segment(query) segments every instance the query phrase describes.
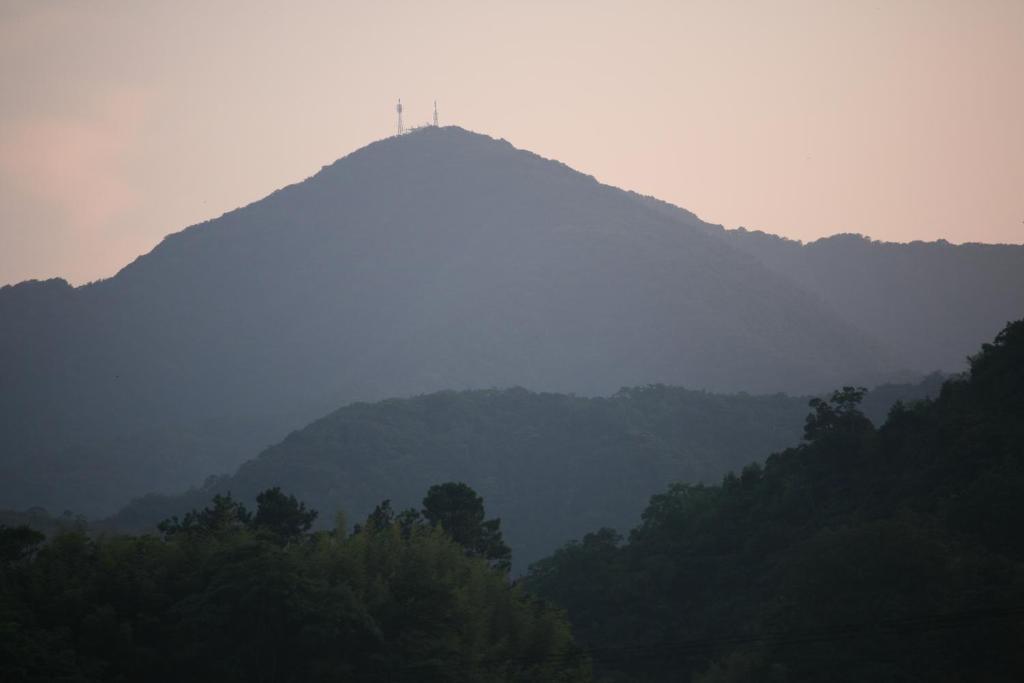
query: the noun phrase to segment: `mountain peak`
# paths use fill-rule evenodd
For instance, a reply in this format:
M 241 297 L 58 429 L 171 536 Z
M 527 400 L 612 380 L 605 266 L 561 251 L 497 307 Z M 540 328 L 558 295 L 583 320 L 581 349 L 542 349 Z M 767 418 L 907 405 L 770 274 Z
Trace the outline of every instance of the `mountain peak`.
M 259 423 L 283 430 L 350 401 L 406 396 L 439 390 L 521 386 L 536 390 L 603 396 L 623 387 L 659 383 L 723 391 L 814 393 L 846 384 L 869 385 L 898 376 L 900 357 L 871 336 L 887 324 L 852 325 L 846 312 L 862 310 L 848 301 L 864 288 L 884 282 L 889 292 L 870 301 L 869 311 L 911 289 L 881 277 L 883 265 L 867 272 L 856 259 L 826 261 L 825 278 L 805 285 L 794 277 L 801 257 L 821 251 L 783 245 L 776 266 L 757 249 L 742 248 L 685 210 L 596 182 L 594 178 L 501 140 L 451 126 L 425 129 L 373 143 L 258 201 L 170 236 L 112 278 L 79 288 L 43 283 L 2 290 L 4 326 L 0 327 L 0 414 L 7 416 L 0 438 L 24 458 L 41 463 L 88 442 L 98 454 L 114 439 L 170 425 L 231 425 Z M 240 442 L 231 431 L 234 447 L 212 438 L 210 452 L 231 452 Z M 70 458 L 82 467 L 101 466 L 95 462 Z

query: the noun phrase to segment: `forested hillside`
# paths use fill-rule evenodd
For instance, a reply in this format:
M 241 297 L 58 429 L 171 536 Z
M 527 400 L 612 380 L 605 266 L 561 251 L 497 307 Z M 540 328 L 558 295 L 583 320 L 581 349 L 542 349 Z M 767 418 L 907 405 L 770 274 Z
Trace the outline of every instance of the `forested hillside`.
M 242 466 L 236 473 L 181 496 L 148 496 L 134 502 L 108 523 L 115 528 L 146 529 L 161 519 L 200 505 L 212 495 L 229 493 L 248 501 L 261 489 L 280 485 L 331 516 L 336 508 L 358 516 L 367 514 L 381 498 L 390 496 L 397 507 L 411 505 L 423 489 L 436 481 L 461 480 L 480 491 L 505 524 L 519 569 L 568 540 L 600 525 L 627 529 L 650 496 L 667 481 L 710 482 L 798 439 L 806 407 L 806 397 L 721 395 L 662 386 L 622 390 L 608 399 L 535 393 L 524 390 L 444 392 L 408 399 L 347 406 L 295 433 Z M 868 395 L 872 416 L 882 418 L 895 400 L 925 397 L 937 387 L 934 379 L 915 385 L 887 385 Z
M 109 279 L 74 288 L 59 279 L 0 287 L 0 508 L 70 510 L 93 517 L 111 514 L 133 498 L 152 492 L 169 494 L 235 468 L 263 447 L 342 404 L 442 390 L 521 386 L 531 389 L 605 396 L 623 386 L 663 383 L 720 391 L 807 393 L 847 384 L 912 381 L 931 370 L 959 371 L 963 357 L 1023 307 L 1024 247 L 885 245 L 844 238 L 809 246 L 719 229 L 685 211 L 602 184 L 593 178 L 498 140 L 453 127 L 428 129 L 374 143 L 259 201 L 173 235 Z
M 0 674 L 4 680 L 304 680 L 429 681 L 590 680 L 592 667 L 598 681 L 783 681 L 1016 680 L 1024 631 L 1024 546 L 1017 531 L 1024 520 L 1024 321 L 1011 325 L 972 359 L 970 375 L 948 381 L 936 399 L 896 405 L 877 431 L 860 409 L 865 390 L 847 386 L 827 400 L 813 399 L 803 425 L 804 442 L 726 476 L 717 487 L 681 482 L 654 496 L 626 544 L 613 529 L 601 529 L 535 563 L 524 581 L 509 583 L 505 523 L 485 515 L 484 501 L 462 482 L 432 486 L 418 503 L 378 502 L 365 518 L 342 515 L 312 531 L 318 512 L 274 486 L 257 493 L 254 512 L 233 495 L 214 495 L 189 512 L 163 520 L 159 536 L 87 535 L 70 520 L 48 540 L 28 527 L 0 527 Z M 540 414 L 569 421 L 574 433 L 601 432 L 601 422 L 625 420 L 622 411 L 644 412 L 649 427 L 674 425 L 669 405 L 681 404 L 709 419 L 708 398 L 725 403 L 733 432 L 752 419 L 736 407 L 781 397 L 718 397 L 654 386 L 599 400 L 514 391 L 449 393 L 345 408 L 290 441 L 364 439 L 377 445 L 402 441 L 344 413 L 371 409 L 379 425 L 400 423 L 402 412 L 455 431 L 488 415 L 477 404 L 506 415 L 532 405 L 539 440 L 556 439 L 558 431 L 545 431 Z M 627 448 L 643 454 L 648 436 Z
M 45 681 L 259 681 L 281 683 L 298 681 L 439 682 L 589 680 L 587 660 L 574 646 L 564 616 L 509 583 L 505 572 L 491 561 L 491 555 L 465 543 L 467 524 L 452 525 L 451 494 L 465 489 L 451 484 L 432 488 L 424 499 L 423 515 L 411 510 L 397 518 L 385 505 L 377 508 L 352 536 L 344 519 L 327 531 L 308 532 L 316 512 L 275 488 L 260 493 L 254 514 L 229 497 L 217 497 L 208 506 L 161 525 L 163 536 L 89 538 L 81 532 L 57 533 L 43 546 L 43 536 L 27 528 L 0 528 L 0 676 L 5 683 Z M 490 533 L 491 547 L 500 546 L 500 529 L 481 519 L 476 525 Z
M 599 680 L 678 681 L 693 673 L 698 681 L 793 681 L 1018 680 L 1024 664 L 1024 496 L 1024 320 L 1010 324 L 972 359 L 969 376 L 948 381 L 937 398 L 894 408 L 885 424 L 876 430 L 859 410 L 860 391 L 852 387 L 836 392 L 830 401 L 816 401 L 804 427 L 804 443 L 772 455 L 763 467 L 751 464 L 712 487 L 679 482 L 653 498 L 626 542 L 614 530 L 596 530 L 532 566 L 527 587 L 567 609 L 581 645 L 596 652 Z
M 330 520 L 336 510 L 363 517 L 383 498 L 390 497 L 396 509 L 415 504 L 425 488 L 439 481 L 462 480 L 482 494 L 493 511 L 505 521 L 506 534 L 519 568 L 596 525 L 625 527 L 638 515 L 648 497 L 668 481 L 714 481 L 730 469 L 743 466 L 771 448 L 781 448 L 798 437 L 807 399 L 783 396 L 718 395 L 661 386 L 624 390 L 609 398 L 589 398 L 560 394 L 538 394 L 521 389 L 435 393 L 415 398 L 348 405 L 294 433 L 241 466 L 236 473 L 181 496 L 148 496 L 134 502 L 110 521 L 115 528 L 144 529 L 169 516 L 201 505 L 213 495 L 229 493 L 246 502 L 266 487 L 281 486 L 317 508 Z
M 176 490 L 195 470 L 185 461 L 178 475 L 158 462 L 170 449 L 187 461 L 185 444 L 164 446 L 149 437 L 178 431 L 196 436 L 212 474 L 229 470 L 244 460 L 234 425 L 257 419 L 274 433 L 265 445 L 341 404 L 442 390 L 515 386 L 603 396 L 623 386 L 663 383 L 726 391 L 820 391 L 846 382 L 875 383 L 897 378 L 907 365 L 900 352 L 876 342 L 870 330 L 856 329 L 807 291 L 716 236 L 654 210 L 635 196 L 499 140 L 449 126 L 378 141 L 255 203 L 174 234 L 109 279 L 74 288 L 60 279 L 0 287 L 0 507 L 66 507 L 89 515 L 108 514 L 135 495 Z M 80 470 L 101 469 L 104 477 L 82 478 Z

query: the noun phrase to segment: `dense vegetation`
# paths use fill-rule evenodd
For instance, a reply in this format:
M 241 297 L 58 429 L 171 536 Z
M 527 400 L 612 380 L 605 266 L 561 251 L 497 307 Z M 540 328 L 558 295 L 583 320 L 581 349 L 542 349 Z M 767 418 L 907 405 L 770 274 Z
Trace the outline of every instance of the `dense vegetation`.
M 342 513 L 330 529 L 312 530 L 319 514 L 275 486 L 255 494 L 255 513 L 230 494 L 215 494 L 211 505 L 161 522 L 159 535 L 89 537 L 70 516 L 49 541 L 29 527 L 0 528 L 0 680 L 27 680 L 305 680 L 432 681 L 590 680 L 592 664 L 602 681 L 1015 680 L 1024 668 L 1024 499 L 1024 326 L 1013 323 L 971 359 L 969 374 L 945 382 L 937 398 L 894 406 L 879 430 L 864 413 L 865 389 L 847 386 L 826 400 L 813 398 L 803 424 L 804 442 L 724 477 L 718 486 L 679 482 L 653 498 L 626 543 L 614 529 L 600 528 L 533 565 L 525 581 L 509 583 L 510 552 L 499 519 L 486 519 L 482 498 L 463 482 L 432 486 L 416 510 L 381 501 L 351 533 Z M 516 429 L 467 431 L 470 420 L 522 401 L 533 407 L 534 444 L 564 432 L 608 439 L 601 425 L 620 416 L 615 401 L 651 403 L 642 413 L 663 429 L 672 423 L 671 401 L 687 401 L 696 393 L 653 386 L 598 401 L 517 391 L 449 393 L 342 410 L 290 441 L 342 439 L 342 446 L 396 444 L 431 443 L 423 434 L 496 434 L 515 434 Z M 411 412 L 431 429 L 397 435 L 364 427 Z M 296 467 L 310 480 L 326 473 L 306 461 L 282 459 L 280 473 Z M 553 405 L 570 406 L 568 424 L 546 433 Z M 331 422 L 347 411 L 368 410 L 375 420 Z M 415 473 L 417 461 L 398 458 L 393 472 Z M 490 406 L 490 412 L 453 410 L 476 401 Z M 620 481 L 624 487 L 639 461 L 634 454 Z M 903 390 L 890 386 L 879 394 L 889 398 Z
M 668 481 L 711 481 L 797 439 L 808 399 L 783 396 L 717 395 L 662 386 L 625 390 L 607 399 L 533 393 L 522 389 L 434 393 L 420 397 L 346 406 L 298 431 L 245 464 L 232 476 L 210 481 L 204 488 L 176 497 L 149 496 L 133 503 L 113 520 L 116 529 L 147 529 L 164 518 L 204 504 L 214 495 L 231 493 L 248 504 L 263 489 L 279 485 L 323 512 L 328 522 L 339 509 L 353 518 L 366 516 L 380 499 L 390 496 L 397 508 L 414 505 L 427 487 L 438 481 L 463 480 L 482 494 L 491 509 L 506 521 L 506 535 L 519 569 L 592 528 L 610 526 L 625 529 L 636 519 L 648 498 Z
M 508 559 L 497 520 L 484 520 L 482 500 L 463 483 L 432 487 L 421 509 L 394 513 L 385 501 L 349 536 L 343 518 L 332 531 L 309 533 L 316 513 L 276 488 L 261 492 L 255 514 L 229 496 L 217 496 L 209 506 L 161 524 L 162 535 L 93 537 L 74 531 L 60 533 L 42 546 L 43 535 L 25 527 L 0 529 L 0 680 L 10 683 L 25 681 L 568 681 L 588 679 L 587 663 L 574 647 L 564 617 L 509 583 L 504 568 Z
M 648 499 L 668 481 L 713 482 L 730 470 L 739 468 L 799 439 L 807 397 L 718 395 L 672 387 L 654 386 L 624 390 L 606 399 L 535 393 L 522 390 L 451 392 L 347 406 L 293 434 L 246 464 L 233 476 L 210 480 L 203 488 L 175 497 L 150 496 L 134 502 L 113 520 L 111 529 L 134 530 L 149 528 L 163 518 L 203 504 L 213 495 L 231 493 L 241 500 L 252 501 L 258 491 L 279 485 L 324 512 L 328 521 L 339 508 L 355 518 L 367 515 L 378 500 L 389 495 L 398 507 L 413 505 L 423 489 L 438 481 L 464 480 L 483 495 L 491 508 L 507 522 L 506 533 L 519 569 L 591 529 L 606 526 L 625 530 L 634 522 Z M 873 416 L 884 416 L 895 400 L 925 397 L 938 389 L 935 377 L 915 385 L 886 385 L 870 392 L 865 400 Z
M 531 567 L 528 588 L 568 609 L 578 641 L 591 650 L 604 680 L 685 680 L 690 673 L 700 681 L 810 681 L 1019 680 L 1024 668 L 1024 416 L 1024 320 L 1009 325 L 971 360 L 969 375 L 948 381 L 936 399 L 894 407 L 885 424 L 877 431 L 858 409 L 862 391 L 849 387 L 812 404 L 803 443 L 725 477 L 719 486 L 676 484 L 654 497 L 625 544 L 613 530 L 594 531 Z

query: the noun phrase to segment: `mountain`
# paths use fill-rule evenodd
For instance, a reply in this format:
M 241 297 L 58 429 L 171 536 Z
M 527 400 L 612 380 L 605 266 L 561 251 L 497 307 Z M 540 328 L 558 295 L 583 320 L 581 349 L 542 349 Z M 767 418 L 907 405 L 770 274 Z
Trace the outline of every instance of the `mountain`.
M 579 642 L 602 655 L 595 668 L 598 680 L 663 681 L 794 681 L 1017 680 L 1024 669 L 1024 535 L 1024 333 L 1024 319 L 1010 324 L 972 358 L 969 373 L 946 381 L 936 398 L 896 408 L 878 430 L 862 415 L 851 391 L 818 405 L 801 442 L 708 487 L 677 483 L 652 498 L 626 542 L 615 531 L 596 529 L 534 565 L 524 585 L 567 610 Z
M 133 502 L 104 525 L 109 528 L 137 531 L 152 528 L 161 520 L 204 505 L 213 495 L 230 493 L 249 504 L 261 490 L 278 485 L 320 510 L 322 523 L 330 524 L 339 509 L 351 519 L 363 519 L 382 498 L 390 496 L 395 509 L 417 507 L 429 486 L 446 481 L 464 481 L 484 496 L 489 510 L 500 516 L 517 565 L 521 568 L 586 530 L 602 526 L 627 528 L 649 497 L 667 481 L 710 482 L 798 439 L 808 410 L 807 397 L 723 395 L 658 385 L 622 390 L 607 399 L 515 390 L 444 391 L 413 398 L 347 405 L 314 422 L 243 464 L 231 477 L 211 478 L 204 486 L 176 496 L 149 495 Z M 880 422 L 896 400 L 910 401 L 934 395 L 937 378 L 915 385 L 888 385 L 869 392 L 865 402 L 874 418 Z
M 230 493 L 247 504 L 268 486 L 279 486 L 320 511 L 321 523 L 331 524 L 339 510 L 351 520 L 361 520 L 386 496 L 396 510 L 419 506 L 424 493 L 433 483 L 464 481 L 485 498 L 488 512 L 503 519 L 502 528 L 519 568 L 593 526 L 625 526 L 638 514 L 647 498 L 667 480 L 710 481 L 757 458 L 766 444 L 781 448 L 798 436 L 807 410 L 807 399 L 784 396 L 719 395 L 662 386 L 622 390 L 609 398 L 587 398 L 565 394 L 535 393 L 523 389 L 448 391 L 411 398 L 350 404 L 301 429 L 242 465 L 234 475 L 210 481 L 203 487 L 178 496 L 147 496 L 132 503 L 105 526 L 128 530 L 151 529 L 162 519 L 205 505 L 213 495 Z
M 111 278 L 74 289 L 61 279 L 0 288 L 0 475 L 0 507 L 46 506 L 97 515 L 147 491 L 175 491 L 212 473 L 229 471 L 257 448 L 343 403 L 453 389 L 522 386 L 537 390 L 603 395 L 622 387 L 664 382 L 719 391 L 808 392 L 909 377 L 915 350 L 890 343 L 811 289 L 687 213 L 606 185 L 558 163 L 485 136 L 448 126 L 375 142 L 264 199 L 173 235 Z M 164 436 L 187 433 L 186 444 Z M 993 330 L 976 330 L 979 341 Z
M 903 366 L 895 357 L 806 292 L 724 241 L 652 210 L 636 197 L 509 144 L 457 128 L 432 128 L 372 144 L 263 200 L 175 234 L 109 279 L 73 289 L 62 281 L 30 282 L 0 290 L 0 406 L 4 480 L 0 504 L 14 508 L 42 504 L 96 514 L 146 490 L 175 490 L 192 467 L 166 478 L 108 468 L 102 494 L 79 477 L 67 478 L 62 462 L 87 470 L 110 455 L 109 442 L 193 424 L 258 418 L 280 434 L 344 402 L 407 395 L 440 389 L 522 385 L 539 390 L 607 393 L 623 386 L 661 381 L 724 390 L 808 390 L 886 377 Z M 226 470 L 238 463 L 236 448 L 208 462 L 206 473 Z M 116 460 L 147 462 L 147 451 L 126 449 Z
M 888 347 L 902 350 L 909 368 L 919 372 L 957 370 L 984 338 L 979 332 L 993 333 L 1024 312 L 1024 245 L 952 244 L 945 241 L 900 243 L 879 242 L 856 234 L 835 235 L 805 244 L 761 232 L 710 226 L 710 231 L 810 292 L 816 292 L 826 304 L 857 329 L 866 330 Z

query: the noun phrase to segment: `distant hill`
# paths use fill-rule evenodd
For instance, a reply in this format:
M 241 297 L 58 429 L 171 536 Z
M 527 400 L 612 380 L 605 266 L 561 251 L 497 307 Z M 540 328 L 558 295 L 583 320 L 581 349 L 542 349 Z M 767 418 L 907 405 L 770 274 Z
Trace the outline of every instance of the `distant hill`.
M 718 395 L 660 386 L 623 391 L 609 398 L 589 398 L 560 394 L 537 394 L 522 389 L 443 392 L 418 397 L 348 405 L 294 433 L 241 466 L 236 473 L 178 497 L 146 496 L 124 509 L 107 525 L 132 531 L 151 527 L 162 519 L 204 505 L 216 493 L 230 493 L 246 502 L 268 486 L 279 486 L 321 511 L 321 523 L 332 524 L 335 512 L 342 509 L 352 521 L 364 518 L 383 497 L 391 497 L 395 509 L 416 506 L 430 485 L 446 481 L 464 481 L 484 497 L 489 512 L 503 518 L 503 529 L 518 567 L 595 525 L 624 526 L 636 517 L 648 497 L 666 480 L 709 481 L 762 455 L 767 444 L 781 449 L 798 435 L 808 408 L 806 399 L 783 396 Z
M 372 144 L 257 202 L 169 237 L 110 279 L 73 289 L 61 279 L 0 288 L 0 482 L 0 507 L 41 506 L 99 515 L 146 491 L 172 491 L 207 474 L 230 471 L 260 436 L 265 444 L 340 404 L 441 390 L 521 385 L 531 389 L 601 396 L 622 387 L 663 382 L 720 391 L 804 393 L 908 377 L 918 346 L 886 343 L 892 336 L 863 325 L 813 289 L 701 223 L 499 140 L 453 128 L 431 128 Z M 180 431 L 196 437 L 168 445 L 160 437 Z M 260 427 L 239 437 L 236 426 L 255 423 Z M 994 330 L 976 329 L 978 341 Z M 872 304 L 887 311 L 884 297 Z
M 918 372 L 960 371 L 966 358 L 981 342 L 1024 313 L 1024 245 L 971 243 L 955 245 L 945 241 L 900 243 L 878 241 L 854 234 L 840 234 L 807 243 L 742 228 L 732 230 L 704 223 L 687 211 L 650 199 L 651 204 L 689 224 L 706 230 L 807 290 L 857 329 L 866 331 L 889 348 L 898 349 L 906 366 Z
M 723 236 L 733 245 L 743 249 L 780 274 L 784 273 L 809 290 L 819 292 L 825 301 L 859 329 L 870 330 L 880 341 L 909 354 L 912 369 L 923 371 L 956 369 L 979 343 L 978 330 L 997 331 L 1010 320 L 1024 313 L 1024 245 L 952 244 L 943 241 L 900 244 L 873 241 L 858 235 L 838 235 L 801 245 L 762 234 L 740 231 L 726 231 Z
M 383 497 L 392 496 L 394 508 L 415 507 L 430 484 L 463 480 L 485 497 L 489 511 L 502 517 L 506 537 L 513 549 L 513 559 L 520 568 L 578 534 L 600 526 L 626 528 L 665 481 L 713 481 L 799 439 L 808 410 L 806 397 L 722 395 L 663 386 L 622 390 L 608 399 L 533 393 L 522 389 L 452 392 L 346 406 L 292 434 L 245 464 L 232 476 L 211 480 L 203 487 L 178 496 L 148 496 L 135 501 L 105 525 L 130 531 L 151 528 L 160 520 L 204 505 L 215 493 L 229 493 L 248 502 L 267 487 L 280 486 L 321 511 L 321 523 L 332 524 L 336 510 L 344 510 L 351 521 L 364 518 Z M 868 403 L 880 421 L 895 400 L 910 401 L 932 395 L 938 379 L 917 385 L 887 386 L 869 394 Z

